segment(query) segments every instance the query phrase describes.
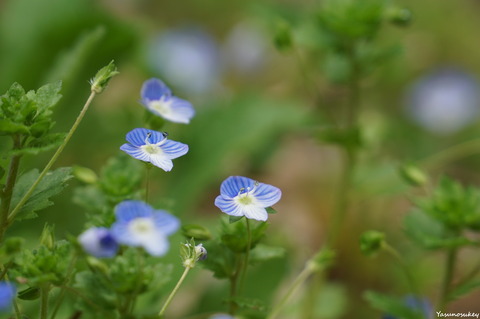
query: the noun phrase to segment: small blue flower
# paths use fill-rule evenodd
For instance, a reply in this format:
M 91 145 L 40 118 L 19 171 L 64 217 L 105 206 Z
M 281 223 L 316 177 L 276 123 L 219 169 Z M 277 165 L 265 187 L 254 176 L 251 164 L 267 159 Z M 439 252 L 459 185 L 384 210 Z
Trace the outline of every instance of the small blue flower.
M 144 82 L 141 92 L 142 102 L 143 105 L 154 114 L 158 115 L 171 122 L 188 124 L 196 112 L 190 102 L 173 96 L 171 90 L 159 79 L 152 78 Z
M 1 283 L 0 281 L 0 312 L 5 312 L 10 310 L 14 298 L 15 298 L 16 294 L 16 290 L 15 286 L 10 283 L 2 281 Z
M 103 227 L 94 227 L 89 229 L 82 233 L 79 237 L 79 242 L 82 246 L 85 251 L 91 255 L 97 257 L 101 258 L 110 257 L 114 257 L 118 250 L 118 244 L 113 237 L 109 230 Z
M 432 306 L 428 299 L 424 298 L 417 297 L 413 295 L 408 295 L 404 297 L 403 302 L 407 307 L 422 314 L 424 319 L 428 319 L 433 318 L 433 313 Z M 396 317 L 389 314 L 382 315 L 382 319 L 400 319 Z
M 119 243 L 136 247 L 142 247 L 150 254 L 154 256 L 159 256 L 163 255 L 168 251 L 169 245 L 167 237 L 177 231 L 180 225 L 179 219 L 162 210 L 155 210 L 149 205 L 141 201 L 133 200 L 126 200 L 117 205 L 115 209 L 116 221 L 112 226 L 111 230 L 114 237 Z
M 215 205 L 228 215 L 237 216 L 244 216 L 247 218 L 262 221 L 266 221 L 268 218 L 267 208 L 273 205 L 279 201 L 281 197 L 281 193 L 280 189 L 270 185 L 257 182 L 249 178 L 238 176 L 231 176 L 224 181 L 221 185 L 220 192 L 221 194 L 215 199 Z
M 170 171 L 173 167 L 172 159 L 174 159 L 186 154 L 188 151 L 188 145 L 167 139 L 167 133 L 159 132 L 142 128 L 137 128 L 127 133 L 126 138 L 129 143 L 124 144 L 119 148 L 131 156 L 142 161 L 149 162 L 158 167 L 166 171 Z

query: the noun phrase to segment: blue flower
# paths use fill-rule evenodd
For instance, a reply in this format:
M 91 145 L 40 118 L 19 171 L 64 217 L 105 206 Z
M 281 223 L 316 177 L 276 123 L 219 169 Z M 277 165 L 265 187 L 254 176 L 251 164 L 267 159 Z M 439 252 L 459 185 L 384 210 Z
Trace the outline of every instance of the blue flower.
M 215 199 L 215 205 L 228 215 L 237 216 L 244 216 L 247 218 L 262 221 L 266 221 L 268 218 L 268 214 L 266 208 L 271 206 L 278 202 L 281 197 L 281 193 L 280 189 L 270 185 L 257 182 L 249 178 L 238 176 L 231 176 L 224 181 L 221 185 L 220 192 L 221 194 Z
M 155 210 L 149 205 L 141 201 L 132 200 L 124 201 L 117 205 L 115 209 L 116 221 L 112 226 L 111 230 L 114 237 L 119 243 L 136 247 L 142 247 L 150 254 L 154 256 L 159 256 L 163 255 L 168 251 L 169 245 L 167 237 L 177 231 L 180 224 L 179 220 L 165 211 L 161 210 Z
M 16 294 L 16 290 L 15 286 L 10 283 L 2 281 L 1 283 L 0 281 L 0 312 L 10 311 L 11 307 L 11 306 Z
M 171 90 L 159 79 L 152 78 L 143 83 L 141 92 L 142 104 L 153 113 L 162 117 L 172 122 L 188 124 L 196 112 L 190 102 L 173 96 Z
M 424 298 L 417 297 L 413 295 L 408 295 L 404 297 L 403 302 L 407 308 L 408 308 L 418 313 L 423 315 L 423 318 L 429 319 L 433 317 L 433 312 L 431 304 L 428 299 Z M 398 317 L 390 315 L 391 314 L 386 314 L 382 316 L 382 319 L 399 319 Z
M 103 227 L 94 227 L 89 229 L 82 233 L 79 237 L 79 242 L 85 251 L 91 255 L 97 257 L 101 258 L 110 257 L 114 257 L 118 250 L 118 244 L 113 237 L 110 231 Z
M 188 151 L 188 145 L 167 139 L 167 133 L 159 132 L 142 128 L 137 128 L 126 134 L 126 139 L 129 143 L 124 144 L 119 148 L 131 156 L 142 161 L 149 162 L 158 167 L 166 171 L 170 171 L 173 167 L 172 159 L 174 159 L 186 154 Z

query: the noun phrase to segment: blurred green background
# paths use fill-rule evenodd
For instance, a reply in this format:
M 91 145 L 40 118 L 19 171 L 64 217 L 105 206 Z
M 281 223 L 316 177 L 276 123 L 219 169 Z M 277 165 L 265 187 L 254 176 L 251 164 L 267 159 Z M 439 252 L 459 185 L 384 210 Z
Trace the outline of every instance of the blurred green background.
M 327 114 L 337 112 L 347 93 L 343 87 L 329 82 L 326 72 L 340 72 L 333 60 L 331 65 L 319 64 L 305 48 L 315 40 L 309 32 L 311 19 L 318 6 L 317 1 L 250 1 L 190 0 L 186 1 L 120 0 L 12 0 L 0 2 L 0 92 L 4 93 L 13 82 L 18 82 L 28 90 L 56 80 L 63 80 L 62 100 L 56 107 L 56 131 L 68 131 L 89 93 L 88 81 L 98 69 L 113 59 L 121 72 L 97 99 L 56 166 L 81 165 L 99 172 L 109 158 L 119 154 L 126 132 L 142 125 L 146 110 L 139 104 L 141 83 L 151 77 L 159 77 L 172 87 L 174 94 L 193 103 L 197 114 L 190 125 L 166 124 L 171 139 L 191 145 L 187 156 L 177 159 L 171 172 L 153 171 L 152 204 L 167 208 L 187 223 L 197 222 L 215 229 L 220 213 L 213 203 L 222 181 L 230 175 L 245 175 L 281 188 L 284 196 L 276 208 L 279 213 L 271 216 L 269 241 L 287 247 L 287 256 L 256 269 L 250 276 L 264 279 L 262 286 L 251 284 L 246 290 L 256 298 L 274 299 L 302 267 L 305 260 L 323 244 L 341 167 L 336 147 L 320 144 L 314 136 L 319 127 L 328 125 Z M 362 83 L 362 108 L 360 122 L 364 129 L 366 146 L 362 153 L 355 180 L 351 211 L 340 236 L 338 262 L 317 302 L 319 318 L 379 318 L 379 314 L 368 306 L 362 297 L 364 290 L 371 289 L 401 295 L 408 292 L 401 271 L 390 258 L 380 256 L 374 259 L 361 256 L 357 239 L 364 230 L 374 228 L 387 232 L 389 241 L 406 254 L 427 297 L 435 299 L 442 269 L 438 267 L 437 256 L 416 250 L 402 232 L 402 218 L 409 211 L 408 188 L 396 174 L 397 165 L 412 160 L 432 159 L 429 171 L 433 176 L 448 174 L 469 183 L 479 184 L 479 157 L 475 151 L 449 161 L 435 161 L 435 155 L 448 147 L 480 137 L 480 127 L 474 111 L 466 123 L 451 131 L 433 130 L 419 124 L 407 110 L 410 88 L 423 76 L 447 69 L 467 75 L 476 81 L 480 73 L 480 49 L 477 32 L 480 28 L 480 3 L 474 0 L 438 1 L 398 0 L 396 4 L 414 12 L 411 26 L 400 29 L 386 23 L 379 36 L 380 44 L 393 47 L 394 56 Z M 31 239 L 33 247 L 46 221 L 55 222 L 58 238 L 81 233 L 85 220 L 84 211 L 72 202 L 73 189 L 81 183 L 73 180 L 68 189 L 56 198 L 55 205 L 42 212 L 40 218 L 16 224 L 11 231 Z M 217 310 L 223 286 L 204 270 L 198 270 L 172 310 L 179 318 L 195 312 Z M 273 43 L 274 36 L 283 21 L 288 21 L 299 47 L 290 52 L 278 53 Z M 452 304 L 452 310 L 480 312 L 479 293 Z M 24 159 L 21 169 L 42 168 L 52 154 Z M 466 250 L 461 257 L 460 271 L 472 263 L 473 253 Z M 174 250 L 169 257 L 175 263 L 178 255 Z M 298 306 L 297 298 L 292 301 L 291 312 Z M 5 149 L 7 141 L 2 139 L 0 149 Z

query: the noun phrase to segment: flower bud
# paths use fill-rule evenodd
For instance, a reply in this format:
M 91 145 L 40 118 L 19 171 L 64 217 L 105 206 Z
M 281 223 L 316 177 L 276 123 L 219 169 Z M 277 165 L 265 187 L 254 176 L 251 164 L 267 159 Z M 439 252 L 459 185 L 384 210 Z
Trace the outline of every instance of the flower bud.
M 385 234 L 381 232 L 373 230 L 371 230 L 362 234 L 360 240 L 360 249 L 364 255 L 369 256 L 373 255 L 377 253 L 384 247 L 385 241 Z
M 424 185 L 428 182 L 428 178 L 426 174 L 418 167 L 412 164 L 408 164 L 400 167 L 399 172 L 402 178 L 408 183 L 413 186 L 420 186 Z
M 88 168 L 79 166 L 74 166 L 73 169 L 73 175 L 80 181 L 87 184 L 94 184 L 98 181 L 98 177 L 94 171 Z
M 55 244 L 54 225 L 50 225 L 46 224 L 45 225 L 40 238 L 40 244 L 44 246 L 50 250 L 54 250 Z
M 119 74 L 113 60 L 108 64 L 108 65 L 100 69 L 96 74 L 94 78 L 90 80 L 91 87 L 91 91 L 93 91 L 97 93 L 101 93 L 106 87 L 111 78 L 117 74 Z

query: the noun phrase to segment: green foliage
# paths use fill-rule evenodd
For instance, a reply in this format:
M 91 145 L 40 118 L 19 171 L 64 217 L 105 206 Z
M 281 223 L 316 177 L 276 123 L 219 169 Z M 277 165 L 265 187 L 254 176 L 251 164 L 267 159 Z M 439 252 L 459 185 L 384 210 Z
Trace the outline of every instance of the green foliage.
M 373 255 L 379 252 L 383 247 L 385 243 L 385 234 L 381 232 L 373 230 L 364 232 L 361 236 L 360 241 L 360 249 L 363 254 L 367 256 Z
M 54 246 L 50 248 L 42 245 L 31 251 L 25 249 L 16 261 L 16 266 L 12 273 L 14 274 L 13 278 L 18 277 L 25 278 L 27 283 L 31 287 L 38 287 L 45 284 L 51 284 L 59 286 L 65 281 L 69 262 L 71 255 L 72 247 L 70 243 L 62 240 L 55 243 Z
M 16 220 L 33 218 L 37 216 L 36 212 L 54 204 L 50 199 L 53 196 L 61 192 L 65 187 L 68 180 L 72 177 L 70 168 L 59 168 L 53 171 L 48 172 L 35 189 L 27 201 L 22 207 L 17 215 Z M 13 208 L 17 204 L 33 183 L 38 178 L 39 174 L 38 169 L 34 169 L 20 176 L 13 190 L 12 203 Z
M 209 257 L 201 263 L 202 267 L 206 268 L 213 272 L 214 277 L 220 279 L 230 278 L 235 271 L 236 263 L 236 258 L 235 253 L 222 243 L 217 241 L 212 240 L 205 243 L 204 245 L 208 252 Z
M 444 177 L 440 181 L 437 187 L 430 198 L 421 199 L 416 202 L 418 208 L 431 217 L 439 222 L 450 231 L 457 232 L 468 229 L 473 230 L 480 230 L 480 192 L 477 188 L 471 187 L 464 187 L 459 183 L 451 179 Z
M 222 219 L 221 241 L 230 249 L 235 252 L 239 253 L 246 252 L 248 245 L 248 235 L 247 230 L 246 223 L 241 222 L 231 223 L 225 221 L 227 220 Z M 262 239 L 268 227 L 268 224 L 264 222 L 257 222 L 250 219 L 251 227 L 251 240 L 250 249 L 254 248 L 258 242 Z
M 190 225 L 183 225 L 181 229 L 182 234 L 187 238 L 192 238 L 196 240 L 208 240 L 212 238 L 212 235 L 210 231 L 206 228 L 200 225 L 188 224 Z
M 251 252 L 250 254 L 249 263 L 253 265 L 259 263 L 265 262 L 270 260 L 284 257 L 286 252 L 284 248 L 282 247 L 273 247 L 262 244 L 258 244 Z
M 371 291 L 366 291 L 363 297 L 369 302 L 372 307 L 377 309 L 381 311 L 386 314 L 387 313 L 395 317 L 403 319 L 426 319 L 425 315 L 421 309 L 409 307 L 404 300 Z
M 73 201 L 85 209 L 90 221 L 92 225 L 109 227 L 113 223 L 114 219 L 113 211 L 115 206 L 122 201 L 128 199 L 135 199 L 140 197 L 138 189 L 141 183 L 145 167 L 138 161 L 124 154 L 121 154 L 108 160 L 106 164 L 102 169 L 98 178 L 94 172 L 86 168 L 78 168 L 74 170 L 80 180 L 88 184 L 85 186 L 77 187 L 74 192 Z
M 36 154 L 56 146 L 61 142 L 62 136 L 55 133 L 49 133 L 54 123 L 51 118 L 53 106 L 57 104 L 61 97 L 59 93 L 61 88 L 61 81 L 43 86 L 36 91 L 30 91 L 26 92 L 18 83 L 14 83 L 6 93 L 0 97 L 0 135 L 6 135 L 15 136 L 18 142 L 14 146 L 15 156 L 26 153 L 31 154 Z

